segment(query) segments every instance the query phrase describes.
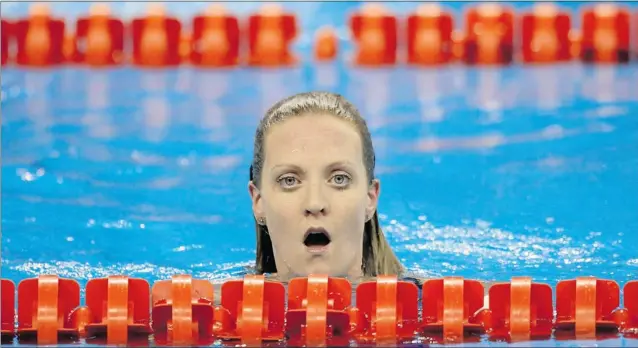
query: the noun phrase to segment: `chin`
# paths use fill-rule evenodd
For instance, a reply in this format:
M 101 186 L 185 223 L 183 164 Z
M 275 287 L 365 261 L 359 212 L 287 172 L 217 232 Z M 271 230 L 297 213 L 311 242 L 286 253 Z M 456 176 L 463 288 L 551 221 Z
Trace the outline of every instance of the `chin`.
M 304 276 L 315 275 L 325 275 L 332 276 L 334 272 L 333 271 L 330 266 L 325 264 L 321 264 L 313 265 L 312 264 L 307 267 L 306 266 L 306 271 Z

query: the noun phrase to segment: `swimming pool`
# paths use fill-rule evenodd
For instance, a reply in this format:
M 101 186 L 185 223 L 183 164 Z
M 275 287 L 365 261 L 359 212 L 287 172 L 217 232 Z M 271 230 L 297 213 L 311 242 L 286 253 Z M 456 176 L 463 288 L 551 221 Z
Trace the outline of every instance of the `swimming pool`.
M 634 154 L 638 127 L 632 115 L 638 112 L 638 91 L 630 86 L 638 77 L 637 66 L 587 68 L 573 63 L 564 66 L 487 69 L 456 67 L 433 70 L 398 69 L 365 71 L 333 66 L 320 67 L 336 78 L 331 81 L 319 81 L 317 68 L 309 67 L 271 72 L 241 70 L 225 72 L 197 71 L 193 69 L 153 72 L 125 68 L 97 73 L 79 68 L 38 72 L 7 69 L 2 74 L 3 112 L 2 277 L 18 280 L 42 273 L 55 273 L 84 282 L 90 278 L 122 273 L 154 281 L 182 272 L 217 281 L 240 275 L 253 260 L 253 233 L 246 184 L 254 127 L 264 108 L 276 99 L 300 90 L 327 89 L 339 91 L 359 105 L 371 125 L 378 158 L 377 174 L 382 184 L 381 222 L 403 263 L 429 276 L 458 275 L 478 279 L 505 281 L 515 275 L 530 275 L 536 280 L 554 285 L 559 280 L 590 274 L 624 283 L 638 277 L 638 259 L 635 252 L 638 200 L 638 162 Z
M 214 70 L 188 68 L 145 70 L 128 67 L 99 70 L 77 67 L 36 70 L 2 67 L 2 277 L 16 281 L 49 272 L 78 280 L 83 288 L 89 279 L 123 273 L 152 282 L 182 273 L 219 282 L 241 275 L 254 259 L 254 229 L 246 187 L 255 126 L 266 108 L 279 99 L 303 90 L 329 90 L 341 93 L 358 105 L 369 123 L 377 155 L 377 174 L 382 183 L 379 219 L 403 264 L 427 277 L 454 275 L 490 281 L 508 281 L 512 276 L 527 275 L 554 288 L 557 281 L 590 275 L 623 283 L 638 279 L 638 257 L 634 243 L 638 243 L 638 159 L 634 153 L 638 137 L 638 106 L 638 65 L 588 66 L 577 63 L 489 68 L 454 65 L 432 68 L 359 69 L 337 61 L 321 65 L 305 63 L 295 68 Z M 637 346 L 638 341 L 616 336 L 595 344 L 614 346 Z M 531 343 L 543 346 L 590 344 L 584 341 L 551 340 Z M 483 340 L 483 345 L 507 345 Z

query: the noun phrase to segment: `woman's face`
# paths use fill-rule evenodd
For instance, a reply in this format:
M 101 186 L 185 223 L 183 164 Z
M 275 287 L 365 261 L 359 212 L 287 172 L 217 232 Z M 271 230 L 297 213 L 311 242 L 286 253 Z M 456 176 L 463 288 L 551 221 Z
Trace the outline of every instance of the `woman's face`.
M 278 274 L 281 278 L 301 277 L 313 274 L 326 274 L 331 276 L 354 277 L 361 276 L 362 247 L 364 224 L 373 214 L 376 209 L 379 192 L 379 183 L 376 179 L 371 186 L 368 181 L 364 164 L 361 138 L 354 125 L 349 122 L 330 115 L 305 115 L 291 118 L 271 128 L 265 138 L 264 161 L 259 190 L 253 183 L 249 184 L 255 217 L 265 219 L 272 242 Z

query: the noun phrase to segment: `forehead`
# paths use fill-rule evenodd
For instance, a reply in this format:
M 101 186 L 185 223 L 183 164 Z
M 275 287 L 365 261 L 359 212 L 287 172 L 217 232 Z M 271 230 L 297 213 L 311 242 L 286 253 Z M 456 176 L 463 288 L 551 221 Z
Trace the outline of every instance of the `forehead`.
M 301 116 L 294 116 L 272 127 L 265 138 L 265 152 L 267 161 L 274 165 L 278 162 L 304 159 L 318 160 L 325 157 L 331 160 L 345 160 L 357 163 L 362 163 L 362 145 L 361 138 L 354 124 L 348 121 L 330 115 L 316 114 L 310 114 Z

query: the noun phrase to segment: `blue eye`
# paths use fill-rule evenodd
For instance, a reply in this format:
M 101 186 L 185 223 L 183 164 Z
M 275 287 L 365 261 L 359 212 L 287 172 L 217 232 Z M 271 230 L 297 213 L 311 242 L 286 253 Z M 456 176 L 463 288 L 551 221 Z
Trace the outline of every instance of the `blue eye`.
M 286 176 L 277 180 L 277 181 L 282 187 L 287 188 L 294 186 L 297 182 L 297 180 L 295 177 L 291 176 Z
M 336 174 L 331 178 L 334 184 L 341 186 L 344 186 L 348 184 L 350 179 L 350 177 L 344 174 Z

